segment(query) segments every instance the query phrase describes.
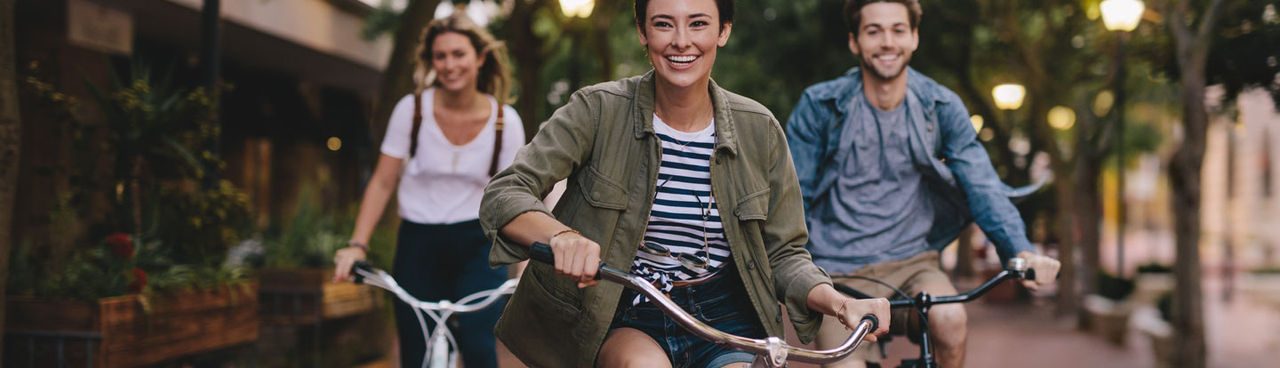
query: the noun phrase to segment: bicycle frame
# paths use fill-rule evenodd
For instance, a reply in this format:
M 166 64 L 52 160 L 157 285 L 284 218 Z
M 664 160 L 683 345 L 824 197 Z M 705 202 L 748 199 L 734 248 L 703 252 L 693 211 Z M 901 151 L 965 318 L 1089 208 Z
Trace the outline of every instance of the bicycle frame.
M 366 262 L 361 261 L 353 265 L 352 270 L 356 284 L 363 283 L 384 289 L 390 292 L 413 309 L 423 332 L 426 345 L 426 351 L 423 361 L 423 367 L 441 368 L 455 367 L 458 353 L 455 348 L 457 343 L 447 325 L 448 319 L 455 313 L 468 313 L 483 309 L 491 305 L 504 295 L 512 294 L 520 279 L 509 279 L 497 288 L 478 292 L 462 298 L 455 302 L 444 300 L 436 302 L 428 302 L 417 299 L 400 287 L 393 277 L 385 271 L 373 267 Z M 432 331 L 428 331 L 423 315 L 430 317 L 437 325 Z
M 788 361 L 821 364 L 836 362 L 844 358 L 856 350 L 866 335 L 877 329 L 878 321 L 872 314 L 864 316 L 846 341 L 836 348 L 825 350 L 812 350 L 791 346 L 782 339 L 777 337 L 758 339 L 742 337 L 723 332 L 705 324 L 682 309 L 662 292 L 643 278 L 601 263 L 597 278 L 616 283 L 635 290 L 644 295 L 683 328 L 705 340 L 755 354 L 757 358 L 753 365 L 760 364 L 763 357 L 763 364 L 768 367 L 784 367 Z M 548 264 L 554 264 L 554 257 L 548 245 L 536 242 L 531 247 L 531 259 Z
M 936 296 L 925 292 L 921 292 L 911 299 L 890 299 L 890 309 L 914 308 L 922 315 L 927 315 L 930 309 L 935 305 L 956 303 L 965 303 L 977 299 L 1001 283 L 1011 279 L 1026 280 L 1035 278 L 1033 269 L 1028 269 L 1027 263 L 1024 259 L 1016 257 L 1008 261 L 1007 268 L 977 287 L 964 293 L 947 296 Z M 920 342 L 920 357 L 916 359 L 904 359 L 899 367 L 904 368 L 918 367 L 931 368 L 938 368 L 929 337 L 929 328 L 927 323 L 920 323 L 920 331 L 917 335 Z M 837 283 L 833 285 L 839 292 L 859 298 L 871 297 L 845 285 Z

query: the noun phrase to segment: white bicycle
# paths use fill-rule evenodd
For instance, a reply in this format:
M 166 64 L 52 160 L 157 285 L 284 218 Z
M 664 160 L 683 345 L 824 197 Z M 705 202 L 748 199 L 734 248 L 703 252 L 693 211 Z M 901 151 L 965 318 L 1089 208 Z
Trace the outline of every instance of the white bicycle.
M 419 300 L 400 287 L 396 281 L 388 272 L 372 267 L 368 262 L 360 261 L 353 265 L 352 270 L 354 282 L 368 284 L 387 290 L 413 309 L 423 332 L 426 345 L 422 368 L 448 368 L 455 367 L 458 359 L 457 343 L 447 325 L 447 321 L 453 314 L 474 312 L 488 307 L 503 297 L 513 293 L 520 279 L 509 279 L 497 288 L 478 292 L 462 298 L 457 301 L 442 300 L 433 302 Z M 430 318 L 435 324 L 435 329 L 428 330 L 425 318 Z

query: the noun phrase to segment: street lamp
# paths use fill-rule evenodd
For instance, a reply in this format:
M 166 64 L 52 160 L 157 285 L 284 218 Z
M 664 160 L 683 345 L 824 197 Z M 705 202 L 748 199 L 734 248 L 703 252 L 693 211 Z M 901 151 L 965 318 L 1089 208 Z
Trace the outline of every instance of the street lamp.
M 572 44 L 570 50 L 570 67 L 568 74 L 571 90 L 575 90 L 579 87 L 580 81 L 580 73 L 579 50 L 583 41 L 583 29 L 577 29 L 580 27 L 575 27 L 576 23 L 584 23 L 578 20 L 584 20 L 590 17 L 594 9 L 594 0 L 558 0 L 562 14 L 567 18 L 566 28 L 570 36 Z
M 993 98 L 998 109 L 1011 111 L 1018 109 L 1022 104 L 1026 94 L 1025 87 L 1019 84 L 1009 83 L 996 85 L 992 90 Z
M 559 0 L 559 2 L 563 15 L 570 18 L 589 18 L 594 9 L 594 0 Z
M 1125 50 L 1129 35 L 1139 24 L 1145 8 L 1144 2 L 1137 0 L 1105 0 L 1099 4 L 1105 27 L 1110 31 L 1117 32 L 1117 40 L 1115 62 L 1117 66 L 1113 90 L 1115 95 L 1114 106 L 1116 113 L 1116 121 L 1115 126 L 1116 132 L 1117 172 L 1117 276 L 1122 277 L 1124 273 L 1124 240 L 1127 212 L 1125 197 L 1124 138 L 1125 112 L 1124 105 L 1125 99 L 1124 84 L 1126 77 Z

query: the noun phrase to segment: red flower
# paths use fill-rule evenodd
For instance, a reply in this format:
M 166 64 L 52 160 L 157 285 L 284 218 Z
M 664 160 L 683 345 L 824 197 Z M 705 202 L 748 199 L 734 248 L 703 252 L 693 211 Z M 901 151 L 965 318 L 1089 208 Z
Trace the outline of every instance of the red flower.
M 128 286 L 129 291 L 133 293 L 140 293 L 145 287 L 147 283 L 147 275 L 145 271 L 140 268 L 135 268 L 131 269 L 132 280 Z
M 127 259 L 131 259 L 134 254 L 134 249 L 133 242 L 129 234 L 121 232 L 117 232 L 109 235 L 106 239 L 106 242 L 112 253 L 119 257 Z

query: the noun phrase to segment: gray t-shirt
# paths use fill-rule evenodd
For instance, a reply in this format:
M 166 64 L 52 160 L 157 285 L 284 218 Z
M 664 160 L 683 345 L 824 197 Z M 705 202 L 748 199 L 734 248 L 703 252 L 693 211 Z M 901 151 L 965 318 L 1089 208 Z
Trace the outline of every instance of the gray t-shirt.
M 892 111 L 879 110 L 864 99 L 851 101 L 863 105 L 851 110 L 859 112 L 850 115 L 841 134 L 841 142 L 848 142 L 837 151 L 835 166 L 825 170 L 841 170 L 825 200 L 814 204 L 806 215 L 811 232 L 812 251 L 815 263 L 833 274 L 847 274 L 869 264 L 908 258 L 929 249 L 926 237 L 932 225 L 934 209 L 927 199 L 922 175 L 913 163 L 910 149 L 908 113 L 910 108 L 905 101 Z

